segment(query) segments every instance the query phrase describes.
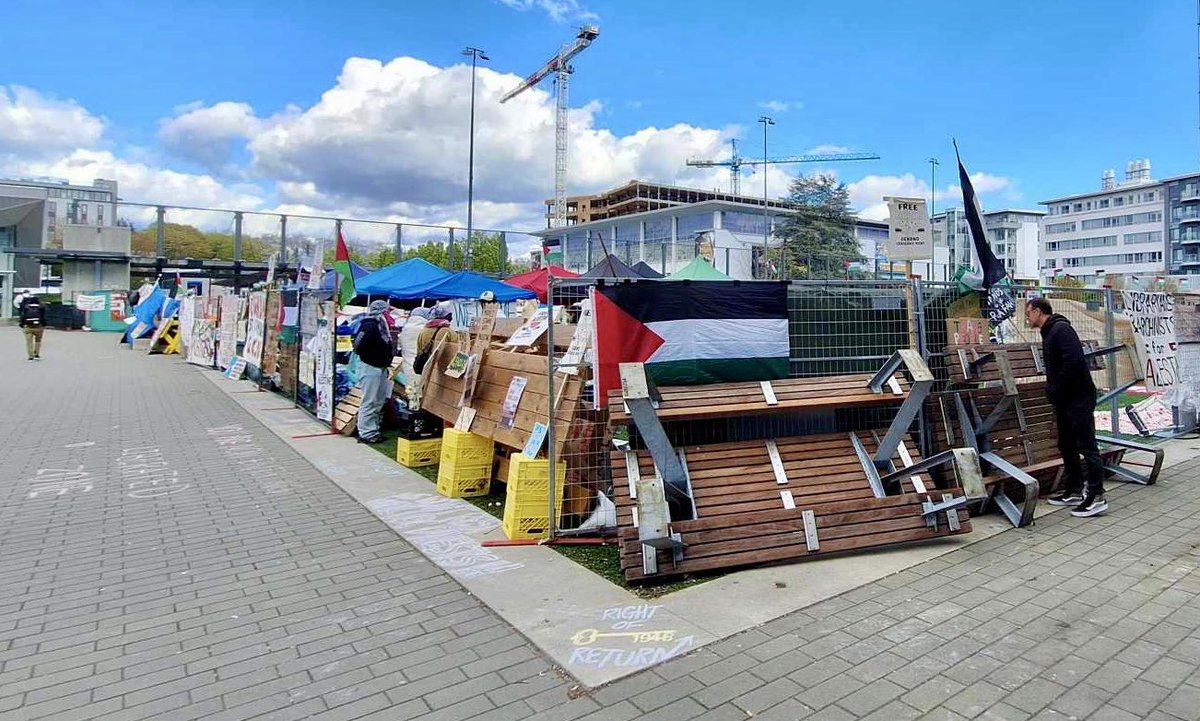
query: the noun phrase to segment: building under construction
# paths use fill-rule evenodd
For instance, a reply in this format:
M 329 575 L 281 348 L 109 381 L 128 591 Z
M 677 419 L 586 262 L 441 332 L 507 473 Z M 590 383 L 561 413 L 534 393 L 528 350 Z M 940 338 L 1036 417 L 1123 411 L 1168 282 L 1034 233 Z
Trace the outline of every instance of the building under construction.
M 655 210 L 716 200 L 760 207 L 764 205 L 764 198 L 673 186 L 633 180 L 622 186 L 599 194 L 566 197 L 566 219 L 569 226 Z M 552 227 L 554 199 L 544 200 L 546 211 L 547 228 Z M 769 208 L 788 209 L 793 205 L 780 200 L 770 200 L 765 203 Z

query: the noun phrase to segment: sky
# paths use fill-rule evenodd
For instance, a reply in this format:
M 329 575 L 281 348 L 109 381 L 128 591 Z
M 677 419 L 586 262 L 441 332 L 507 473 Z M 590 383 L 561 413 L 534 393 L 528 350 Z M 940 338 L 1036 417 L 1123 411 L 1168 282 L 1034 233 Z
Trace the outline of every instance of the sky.
M 1102 171 L 1149 157 L 1156 179 L 1195 171 L 1200 155 L 1196 4 L 1190 0 L 1012 0 L 1006 3 L 789 0 L 777 2 L 582 0 L 289 0 L 236 1 L 4 0 L 7 32 L 0 67 L 0 176 L 52 176 L 90 183 L 94 177 L 116 178 L 127 201 L 466 226 L 471 69 L 461 49 L 478 46 L 490 57 L 477 70 L 474 203 L 475 227 L 525 231 L 546 227 L 541 200 L 553 196 L 554 88 L 549 80 L 501 105 L 498 99 L 552 57 L 585 23 L 599 26 L 601 36 L 574 61 L 570 92 L 568 195 L 597 192 L 635 179 L 728 191 L 729 170 L 689 168 L 688 158 L 727 158 L 735 138 L 744 157 L 762 157 L 761 114 L 769 115 L 768 158 L 826 150 L 877 153 L 877 161 L 769 166 L 765 173 L 770 196 L 782 196 L 797 173 L 830 172 L 847 184 L 854 209 L 866 217 L 884 218 L 886 195 L 935 198 L 939 208 L 962 204 L 951 139 L 956 138 L 985 209 L 1038 208 L 1038 201 L 1098 189 Z M 761 194 L 764 176 L 743 170 L 742 191 Z M 209 225 L 229 222 L 217 213 L 170 217 Z M 370 241 L 387 228 L 358 226 L 349 233 Z M 929 158 L 940 162 L 931 184 Z

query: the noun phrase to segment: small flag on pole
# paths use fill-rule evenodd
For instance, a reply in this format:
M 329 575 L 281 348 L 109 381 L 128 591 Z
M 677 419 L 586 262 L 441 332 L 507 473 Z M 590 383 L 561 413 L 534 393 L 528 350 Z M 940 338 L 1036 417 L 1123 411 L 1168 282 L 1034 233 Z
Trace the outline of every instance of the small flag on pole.
M 337 232 L 337 237 L 334 262 L 333 267 L 340 279 L 339 286 L 339 305 L 343 306 L 348 305 L 353 298 L 357 295 L 348 252 L 340 227 Z

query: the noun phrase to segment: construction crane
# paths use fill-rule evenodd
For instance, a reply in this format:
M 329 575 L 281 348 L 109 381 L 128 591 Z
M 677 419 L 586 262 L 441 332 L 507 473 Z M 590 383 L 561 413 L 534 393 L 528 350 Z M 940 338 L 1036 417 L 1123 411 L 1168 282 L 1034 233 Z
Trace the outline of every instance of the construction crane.
M 731 190 L 733 195 L 740 195 L 740 173 L 743 165 L 754 166 L 772 164 L 871 160 L 879 159 L 878 154 L 868 153 L 832 153 L 801 155 L 761 160 L 740 158 L 738 152 L 736 139 L 731 139 L 732 155 L 729 160 L 688 159 L 686 165 L 693 167 L 711 167 L 726 166 L 730 168 L 731 176 Z
M 563 46 L 555 56 L 527 78 L 516 88 L 501 98 L 501 104 L 535 86 L 552 73 L 556 74 L 557 97 L 556 102 L 555 188 L 552 227 L 566 226 L 566 179 L 568 140 L 568 122 L 569 78 L 574 69 L 569 62 L 588 47 L 600 34 L 597 26 L 581 27 L 574 41 Z

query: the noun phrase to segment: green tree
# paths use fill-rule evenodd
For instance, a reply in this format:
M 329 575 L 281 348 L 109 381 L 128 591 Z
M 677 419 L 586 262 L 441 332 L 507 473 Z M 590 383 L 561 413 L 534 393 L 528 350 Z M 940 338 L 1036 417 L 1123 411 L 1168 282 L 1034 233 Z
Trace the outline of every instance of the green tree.
M 471 270 L 480 273 L 507 274 L 507 249 L 500 233 L 490 234 L 477 232 L 472 235 L 471 246 Z
M 785 277 L 844 277 L 847 263 L 862 260 L 858 242 L 854 234 L 854 219 L 851 213 L 847 187 L 829 175 L 798 176 L 792 183 L 786 201 L 794 207 L 794 212 L 784 218 L 776 233 L 782 240 L 782 252 Z

